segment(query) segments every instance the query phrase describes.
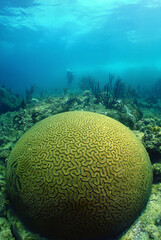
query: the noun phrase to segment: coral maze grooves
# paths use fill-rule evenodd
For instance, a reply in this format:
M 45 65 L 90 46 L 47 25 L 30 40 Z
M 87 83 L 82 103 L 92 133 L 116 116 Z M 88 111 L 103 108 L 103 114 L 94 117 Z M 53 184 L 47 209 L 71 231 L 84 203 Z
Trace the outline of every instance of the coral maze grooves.
M 71 239 L 96 237 L 101 236 L 110 236 L 118 234 L 134 221 L 146 204 L 150 193 L 152 181 L 152 171 L 150 161 L 146 151 L 142 145 L 130 130 L 115 120 L 102 115 L 88 112 L 68 112 L 55 115 L 39 122 L 26 133 L 22 137 L 18 142 L 9 157 L 7 169 L 7 175 L 9 195 L 13 204 L 23 219 L 35 230 L 47 236 Z

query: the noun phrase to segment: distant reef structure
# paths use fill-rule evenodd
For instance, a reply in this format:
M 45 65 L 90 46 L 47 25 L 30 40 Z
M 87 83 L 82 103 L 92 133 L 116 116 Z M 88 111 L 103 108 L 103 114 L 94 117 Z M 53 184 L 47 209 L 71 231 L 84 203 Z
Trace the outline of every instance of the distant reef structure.
M 10 111 L 10 112 L 18 110 L 21 106 L 22 100 L 20 96 L 13 93 L 8 89 L 7 89 L 4 87 L 0 87 L 0 114 L 6 113 L 6 112 Z

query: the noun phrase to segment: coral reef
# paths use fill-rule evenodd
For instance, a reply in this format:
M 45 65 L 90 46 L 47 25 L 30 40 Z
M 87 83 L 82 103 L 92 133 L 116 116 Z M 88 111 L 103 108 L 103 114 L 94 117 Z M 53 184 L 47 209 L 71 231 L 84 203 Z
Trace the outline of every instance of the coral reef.
M 141 120 L 136 123 L 135 128 L 136 129 L 140 131 L 144 132 L 144 134 L 142 138 L 143 143 L 147 150 L 150 156 L 152 162 L 161 162 L 161 120 L 157 118 L 146 118 L 142 120 Z
M 143 213 L 137 220 L 133 225 L 119 240 L 148 240 L 152 239 L 156 240 L 160 240 L 161 232 L 161 207 L 160 209 L 161 202 L 161 184 L 156 184 L 158 185 L 153 185 L 152 192 L 149 201 L 145 210 Z
M 134 89 L 130 88 L 130 93 L 126 92 L 125 94 L 125 98 L 118 99 L 117 105 L 113 105 L 112 109 L 108 109 L 101 103 L 99 103 L 93 94 L 88 84 L 88 89 L 81 93 L 76 93 L 69 90 L 65 92 L 56 90 L 50 95 L 44 92 L 38 97 L 34 99 L 32 95 L 29 103 L 22 103 L 17 111 L 9 112 L 0 115 L 0 130 L 1 134 L 0 139 L 0 159 L 1 175 L 0 200 L 1 204 L 0 211 L 1 222 L 0 229 L 0 239 L 4 239 L 39 240 L 46 239 L 31 232 L 25 227 L 21 221 L 11 209 L 10 203 L 6 197 L 5 174 L 6 163 L 10 153 L 19 138 L 36 123 L 47 117 L 66 111 L 67 108 L 69 111 L 80 110 L 95 112 L 111 117 L 121 122 L 133 130 L 137 137 L 144 145 L 149 153 L 153 166 L 153 170 L 154 182 L 149 202 L 145 210 L 128 231 L 129 232 L 124 232 L 122 237 L 118 237 L 117 240 L 127 239 L 132 240 L 145 239 L 149 240 L 151 239 L 160 240 L 161 230 L 160 220 L 161 218 L 160 210 L 161 200 L 161 170 L 160 166 L 161 162 L 160 151 L 161 141 L 160 143 L 161 111 L 161 100 L 154 93 L 151 98 L 147 101 L 148 96 L 143 90 L 139 89 L 139 97 L 138 94 L 138 90 L 134 92 Z M 68 102 L 71 105 L 68 107 Z
M 115 75 L 109 74 L 109 80 L 107 84 L 103 87 L 103 91 L 101 91 L 99 84 L 99 82 L 96 84 L 93 82 L 91 86 L 92 92 L 96 99 L 97 99 L 97 103 L 102 103 L 108 110 L 108 108 L 110 109 L 117 105 L 119 103 L 118 101 L 124 94 L 124 85 L 119 77 L 113 84 L 114 76 Z
M 1 86 L 0 91 L 0 114 L 10 111 L 15 111 L 19 109 L 21 105 L 22 99 L 18 96 L 17 96 L 10 91 L 5 88 L 2 88 Z
M 41 121 L 23 135 L 12 151 L 8 160 L 7 169 L 7 182 L 9 195 L 14 206 L 24 220 L 35 230 L 49 237 L 55 238 L 76 239 L 82 239 L 105 236 L 109 237 L 118 235 L 136 219 L 146 204 L 151 191 L 152 177 L 152 170 L 150 160 L 146 151 L 143 146 L 129 129 L 114 119 L 95 113 L 80 111 L 75 111 L 58 114 Z M 124 220 L 126 217 L 126 224 Z

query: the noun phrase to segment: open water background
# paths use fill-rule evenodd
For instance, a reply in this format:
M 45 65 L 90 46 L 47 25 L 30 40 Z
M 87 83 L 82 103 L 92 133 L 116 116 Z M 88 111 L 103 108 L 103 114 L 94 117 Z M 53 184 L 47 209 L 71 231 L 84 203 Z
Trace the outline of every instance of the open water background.
M 103 84 L 107 81 L 109 72 L 120 77 L 129 84 L 135 85 L 139 84 L 149 86 L 155 82 L 161 75 L 161 1 L 153 0 L 62 0 L 20 0 L 0 0 L 0 85 L 4 85 L 12 90 L 21 94 L 34 83 L 39 90 L 56 90 L 54 89 L 67 87 L 66 70 L 71 69 L 75 76 L 73 88 L 77 88 L 79 80 L 82 76 L 90 75 Z

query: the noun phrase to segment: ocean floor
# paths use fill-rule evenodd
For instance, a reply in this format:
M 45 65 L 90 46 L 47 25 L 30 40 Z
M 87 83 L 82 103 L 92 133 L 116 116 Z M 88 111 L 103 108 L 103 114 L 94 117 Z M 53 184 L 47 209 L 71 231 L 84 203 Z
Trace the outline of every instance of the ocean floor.
M 31 98 L 29 102 L 22 104 L 21 108 L 15 111 L 9 111 L 0 115 L 0 204 L 0 240 L 46 240 L 37 234 L 33 233 L 24 226 L 11 207 L 7 195 L 7 191 L 5 181 L 5 170 L 8 156 L 19 138 L 30 128 L 37 122 L 45 118 L 55 114 L 67 111 L 90 111 L 95 112 L 109 116 L 121 122 L 131 129 L 142 142 L 147 150 L 149 154 L 153 167 L 154 180 L 153 183 L 152 192 L 145 210 L 142 213 L 131 227 L 121 236 L 116 239 L 119 240 L 148 240 L 152 239 L 157 240 L 161 240 L 161 116 L 161 104 L 159 99 L 155 105 L 140 98 L 136 101 L 129 99 L 123 101 L 119 99 L 116 104 L 109 109 L 100 102 L 98 102 L 96 98 L 90 91 L 87 90 L 82 93 L 68 92 L 65 91 L 58 95 Z

